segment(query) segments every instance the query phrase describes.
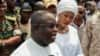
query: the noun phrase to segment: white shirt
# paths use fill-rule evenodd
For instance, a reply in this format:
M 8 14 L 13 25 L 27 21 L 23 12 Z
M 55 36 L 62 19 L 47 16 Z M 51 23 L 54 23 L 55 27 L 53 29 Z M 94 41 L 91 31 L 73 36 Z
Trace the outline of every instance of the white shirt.
M 30 38 L 26 40 L 18 49 L 13 52 L 10 56 L 47 56 L 51 55 L 58 56 L 62 56 L 61 52 L 60 51 L 60 50 L 55 43 L 50 44 L 48 47 L 43 47 L 39 45 L 34 41 Z
M 63 33 L 58 33 L 56 37 L 56 40 L 55 41 L 59 46 L 63 55 L 64 56 L 83 56 L 82 49 L 81 51 L 81 46 L 78 35 L 77 30 L 71 26 L 67 26 L 69 27 L 69 31 L 62 34 Z

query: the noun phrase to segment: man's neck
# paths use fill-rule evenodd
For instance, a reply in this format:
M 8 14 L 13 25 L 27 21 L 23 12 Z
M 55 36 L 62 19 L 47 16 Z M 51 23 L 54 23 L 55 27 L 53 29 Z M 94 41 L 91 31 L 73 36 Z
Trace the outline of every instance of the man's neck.
M 37 39 L 37 37 L 32 36 L 35 38 L 33 40 L 39 45 L 42 47 L 46 47 L 49 46 L 41 41 L 42 40 Z

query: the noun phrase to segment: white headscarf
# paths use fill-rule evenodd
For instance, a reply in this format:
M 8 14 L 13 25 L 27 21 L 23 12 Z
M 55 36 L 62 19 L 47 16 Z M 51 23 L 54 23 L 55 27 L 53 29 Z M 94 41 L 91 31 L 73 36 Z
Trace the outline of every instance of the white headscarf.
M 78 6 L 75 0 L 62 0 L 58 3 L 57 8 L 57 14 L 61 13 L 65 11 L 70 11 L 74 13 L 76 16 L 78 12 Z

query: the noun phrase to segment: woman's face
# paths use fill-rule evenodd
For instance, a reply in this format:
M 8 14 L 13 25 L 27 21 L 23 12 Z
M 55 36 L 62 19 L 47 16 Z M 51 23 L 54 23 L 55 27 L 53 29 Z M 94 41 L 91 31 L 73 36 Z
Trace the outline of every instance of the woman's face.
M 58 24 L 65 26 L 70 24 L 72 21 L 74 17 L 74 13 L 67 11 L 63 12 L 58 15 Z

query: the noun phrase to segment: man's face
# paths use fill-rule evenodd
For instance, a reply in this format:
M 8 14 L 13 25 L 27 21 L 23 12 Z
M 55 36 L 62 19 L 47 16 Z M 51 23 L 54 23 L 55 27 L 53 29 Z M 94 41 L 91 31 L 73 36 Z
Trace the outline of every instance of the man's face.
M 85 15 L 85 8 L 84 7 L 82 8 L 78 8 L 78 14 L 81 18 L 82 17 Z
M 6 2 L 2 2 L 4 3 L 0 4 L 0 16 L 4 16 L 7 8 L 7 6 Z
M 93 11 L 95 10 L 95 5 L 89 4 L 87 4 L 86 8 L 88 9 L 86 10 Z
M 16 2 L 16 0 L 7 0 L 7 3 L 8 7 L 14 9 Z
M 83 22 L 83 18 L 79 15 L 77 15 L 74 20 L 74 24 L 76 24 L 79 28 L 80 26 Z
M 79 14 L 75 17 L 74 22 L 77 26 L 80 26 L 83 22 L 83 17 L 85 14 L 85 8 L 77 8 L 79 9 L 78 13 Z
M 45 46 L 54 41 L 55 39 L 56 34 L 57 30 L 56 27 L 56 23 L 55 19 L 49 19 L 45 20 L 46 21 L 42 24 L 40 24 L 38 31 L 40 33 L 38 33 L 40 36 L 40 38 L 38 38 L 44 46 Z
M 74 17 L 74 13 L 70 12 L 62 12 L 64 13 L 60 13 L 58 16 L 58 24 L 63 25 L 61 26 L 66 26 L 70 24 L 72 21 Z
M 96 6 L 95 5 L 91 5 L 90 9 L 91 11 L 95 11 Z
M 32 13 L 31 11 L 29 12 L 23 12 L 22 10 L 21 16 L 26 20 L 24 21 L 28 21 Z

